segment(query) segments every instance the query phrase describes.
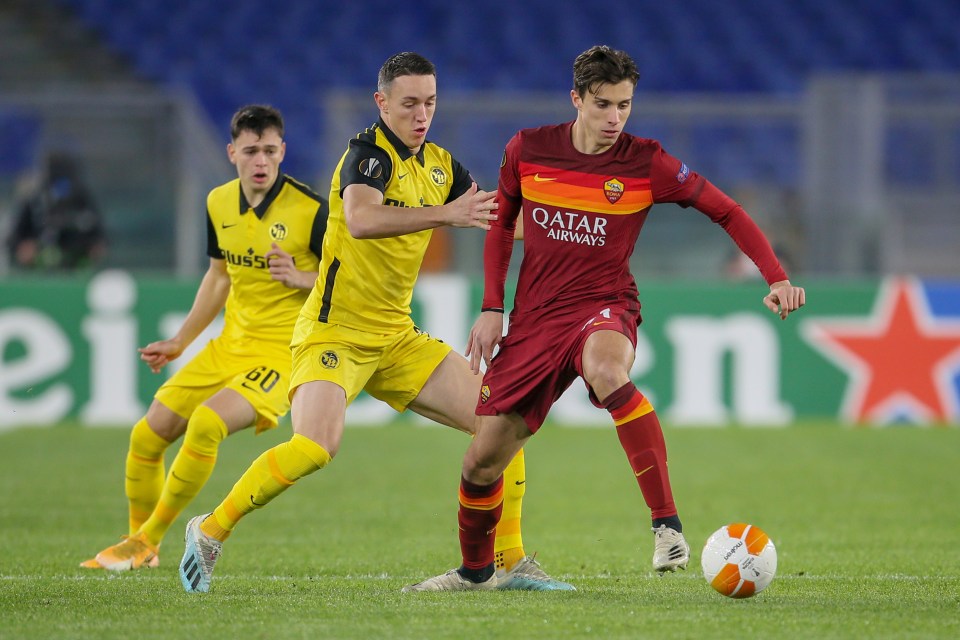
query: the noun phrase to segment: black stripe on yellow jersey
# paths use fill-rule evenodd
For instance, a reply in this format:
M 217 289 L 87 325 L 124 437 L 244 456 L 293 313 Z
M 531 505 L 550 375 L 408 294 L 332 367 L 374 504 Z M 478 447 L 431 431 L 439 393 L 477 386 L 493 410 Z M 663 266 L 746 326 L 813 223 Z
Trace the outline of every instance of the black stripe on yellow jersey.
M 351 140 L 334 173 L 330 195 L 330 214 L 317 283 L 302 311 L 303 315 L 320 321 L 378 333 L 403 330 L 413 324 L 410 317 L 412 292 L 433 229 L 389 238 L 356 240 L 347 230 L 343 210 L 342 190 L 352 184 L 365 184 L 383 193 L 385 205 L 396 207 L 398 215 L 403 215 L 403 209 L 443 205 L 461 196 L 471 187 L 473 180 L 468 171 L 443 148 L 429 141 L 425 142 L 417 154 L 413 154 L 381 120 Z

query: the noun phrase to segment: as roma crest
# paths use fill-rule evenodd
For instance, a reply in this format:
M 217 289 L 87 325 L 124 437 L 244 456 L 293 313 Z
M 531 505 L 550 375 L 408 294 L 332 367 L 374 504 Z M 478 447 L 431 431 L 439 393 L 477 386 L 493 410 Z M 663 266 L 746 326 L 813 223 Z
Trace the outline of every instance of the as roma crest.
M 615 178 L 614 178 L 604 182 L 604 193 L 606 197 L 611 204 L 615 204 L 622 196 L 624 192 L 624 184 Z

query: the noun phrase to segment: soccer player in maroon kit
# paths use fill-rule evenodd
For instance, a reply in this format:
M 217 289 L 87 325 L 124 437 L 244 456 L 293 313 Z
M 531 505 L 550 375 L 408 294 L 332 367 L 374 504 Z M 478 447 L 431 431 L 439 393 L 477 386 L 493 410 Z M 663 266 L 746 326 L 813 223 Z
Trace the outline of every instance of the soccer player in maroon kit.
M 592 402 L 610 412 L 620 440 L 652 516 L 654 539 L 653 568 L 660 573 L 686 567 L 690 556 L 669 482 L 665 441 L 655 410 L 629 378 L 641 319 L 637 288 L 629 267 L 630 256 L 652 205 L 661 201 L 694 207 L 722 227 L 756 264 L 771 289 L 762 302 L 783 319 L 805 303 L 804 290 L 791 284 L 765 236 L 740 205 L 677 159 L 664 152 L 659 142 L 623 133 L 639 74 L 633 60 L 624 52 L 596 45 L 576 58 L 571 99 L 578 113 L 574 122 L 519 131 L 508 143 L 500 169 L 498 221 L 493 222 L 485 243 L 485 291 L 481 314 L 471 331 L 467 353 L 476 372 L 482 359 L 488 364 L 477 408 L 478 433 L 465 454 L 459 496 L 459 526 L 463 564 L 457 569 L 408 587 L 403 591 L 438 591 L 495 588 L 493 536 L 500 516 L 504 467 L 541 425 L 552 405 L 579 375 L 584 379 Z M 525 247 L 508 335 L 502 336 L 505 284 L 518 215 L 522 209 Z

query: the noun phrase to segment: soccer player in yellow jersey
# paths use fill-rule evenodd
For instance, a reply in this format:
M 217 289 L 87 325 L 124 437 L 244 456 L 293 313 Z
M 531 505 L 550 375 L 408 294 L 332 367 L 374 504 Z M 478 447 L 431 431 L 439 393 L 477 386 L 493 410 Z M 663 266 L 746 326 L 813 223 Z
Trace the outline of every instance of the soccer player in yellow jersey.
M 381 120 L 351 141 L 333 176 L 330 197 L 331 213 L 317 282 L 301 312 L 292 341 L 293 371 L 291 384 L 293 439 L 264 453 L 248 469 L 213 513 L 195 517 L 187 525 L 185 554 L 179 570 L 185 590 L 207 592 L 221 546 L 242 517 L 263 506 L 301 478 L 326 466 L 339 450 L 346 408 L 363 390 L 401 412 L 407 408 L 443 424 L 472 434 L 481 378 L 473 373 L 466 359 L 441 341 L 416 328 L 410 316 L 412 292 L 433 228 L 444 226 L 488 228 L 495 215 L 494 193 L 479 190 L 468 172 L 446 150 L 426 140 L 437 98 L 435 65 L 418 54 L 406 52 L 390 57 L 380 70 L 375 98 Z M 496 549 L 502 588 L 530 590 L 570 590 L 572 586 L 552 579 L 523 551 L 520 533 L 520 504 L 525 484 L 522 451 L 510 464 Z
M 228 159 L 236 166 L 239 177 L 210 191 L 207 200 L 208 269 L 200 284 L 192 308 L 175 336 L 140 348 L 141 359 L 156 373 L 173 360 L 225 309 L 223 332 L 158 389 L 145 417 L 133 426 L 126 463 L 126 493 L 129 503 L 129 536 L 80 566 L 120 570 L 157 566 L 160 543 L 171 524 L 204 485 L 212 472 L 220 442 L 232 433 L 254 426 L 258 432 L 276 427 L 278 418 L 287 412 L 291 365 L 289 344 L 298 313 L 315 282 L 329 210 L 326 200 L 278 170 L 285 154 L 283 118 L 273 107 L 254 105 L 241 108 L 232 118 Z M 163 458 L 165 450 L 182 435 L 185 439 L 165 479 Z

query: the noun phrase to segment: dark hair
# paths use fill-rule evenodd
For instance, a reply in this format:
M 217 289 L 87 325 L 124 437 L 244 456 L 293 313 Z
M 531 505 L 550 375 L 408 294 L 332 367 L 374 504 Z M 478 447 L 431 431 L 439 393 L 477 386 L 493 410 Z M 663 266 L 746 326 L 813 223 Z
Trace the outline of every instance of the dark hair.
M 575 60 L 573 66 L 573 80 L 574 90 L 583 98 L 587 91 L 596 91 L 601 84 L 617 84 L 625 80 L 630 80 L 635 86 L 639 78 L 639 73 L 636 63 L 625 51 L 616 50 L 604 45 L 596 45 L 580 54 Z
M 391 83 L 398 77 L 406 75 L 413 75 L 420 76 L 431 75 L 436 76 L 436 69 L 434 64 L 421 55 L 413 52 L 401 52 L 392 56 L 385 61 L 378 74 L 378 89 L 379 93 L 385 93 Z
M 267 105 L 247 105 L 239 109 L 232 117 L 230 126 L 232 139 L 236 140 L 243 131 L 250 131 L 261 137 L 267 129 L 276 129 L 282 139 L 284 132 L 284 122 L 281 113 L 274 107 Z

